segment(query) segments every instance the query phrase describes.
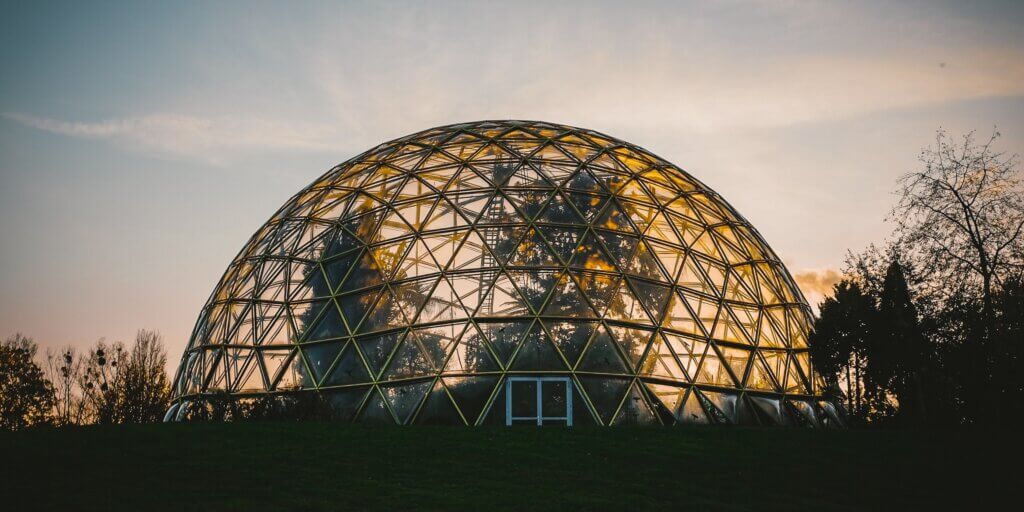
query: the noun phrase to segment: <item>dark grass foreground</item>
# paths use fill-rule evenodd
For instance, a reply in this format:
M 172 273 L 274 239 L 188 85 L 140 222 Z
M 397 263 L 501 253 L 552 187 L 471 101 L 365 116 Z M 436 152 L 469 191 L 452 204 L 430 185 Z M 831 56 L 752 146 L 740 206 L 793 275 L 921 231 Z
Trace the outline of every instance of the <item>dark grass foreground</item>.
M 457 510 L 809 510 L 950 509 L 961 503 L 971 510 L 998 502 L 998 496 L 1021 491 L 1020 470 L 999 468 L 1004 463 L 1017 469 L 1021 453 L 1016 434 L 1009 432 L 945 431 L 817 431 L 790 429 L 698 428 L 651 429 L 518 429 L 402 427 L 375 428 L 313 423 L 256 423 L 248 424 L 187 424 L 95 427 L 0 434 L 1 509 L 78 510 Z

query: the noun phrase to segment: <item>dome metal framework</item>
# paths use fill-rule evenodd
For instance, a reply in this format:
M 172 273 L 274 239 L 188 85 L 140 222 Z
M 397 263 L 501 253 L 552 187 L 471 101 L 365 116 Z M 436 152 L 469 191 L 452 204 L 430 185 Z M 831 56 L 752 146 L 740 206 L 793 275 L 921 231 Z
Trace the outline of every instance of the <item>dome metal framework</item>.
M 717 194 L 678 167 L 638 147 L 594 131 L 544 122 L 485 121 L 438 127 L 382 144 L 332 169 L 289 200 L 249 241 L 230 265 L 201 312 L 174 381 L 174 401 L 167 420 L 241 416 L 258 409 L 287 415 L 313 400 L 339 421 L 464 424 L 639 424 L 712 423 L 828 425 L 841 422 L 834 404 L 821 396 L 822 386 L 808 355 L 809 308 L 784 266 L 752 226 Z

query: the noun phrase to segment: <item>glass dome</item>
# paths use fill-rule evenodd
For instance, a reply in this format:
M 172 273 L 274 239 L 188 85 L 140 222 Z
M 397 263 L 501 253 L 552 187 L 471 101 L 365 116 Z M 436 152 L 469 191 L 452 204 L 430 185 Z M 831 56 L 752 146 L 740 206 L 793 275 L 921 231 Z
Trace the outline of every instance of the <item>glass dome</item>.
M 834 405 L 821 397 L 821 382 L 811 368 L 806 342 L 811 320 L 808 306 L 782 263 L 750 224 L 713 191 L 676 166 L 636 146 L 590 130 L 542 122 L 487 121 L 434 128 L 382 144 L 334 168 L 294 196 L 255 233 L 228 268 L 202 310 L 176 376 L 169 420 L 276 415 L 301 417 L 312 412 L 335 420 L 411 424 L 622 424 L 737 423 L 821 425 L 839 422 Z

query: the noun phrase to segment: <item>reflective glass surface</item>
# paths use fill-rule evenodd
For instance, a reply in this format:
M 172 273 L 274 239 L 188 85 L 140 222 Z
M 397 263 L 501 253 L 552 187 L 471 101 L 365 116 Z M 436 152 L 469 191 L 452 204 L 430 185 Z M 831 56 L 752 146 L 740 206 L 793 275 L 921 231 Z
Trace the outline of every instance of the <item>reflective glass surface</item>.
M 505 423 L 504 381 L 509 375 L 570 377 L 574 423 L 619 424 L 769 422 L 819 424 L 836 414 L 822 402 L 808 355 L 809 309 L 785 267 L 753 227 L 718 195 L 685 171 L 632 144 L 589 130 L 542 122 L 487 121 L 439 127 L 384 143 L 332 169 L 290 199 L 251 238 L 220 279 L 199 317 L 175 379 L 175 420 L 211 415 L 216 402 L 264 399 L 278 411 L 316 398 L 336 409 L 335 419 L 346 421 L 461 424 Z

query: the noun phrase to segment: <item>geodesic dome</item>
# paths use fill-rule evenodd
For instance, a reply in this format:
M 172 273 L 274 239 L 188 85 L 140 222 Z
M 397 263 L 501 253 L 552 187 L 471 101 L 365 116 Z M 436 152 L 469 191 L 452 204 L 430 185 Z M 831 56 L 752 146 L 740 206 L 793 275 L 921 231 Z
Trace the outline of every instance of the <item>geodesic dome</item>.
M 755 423 L 815 425 L 838 422 L 834 405 L 822 399 L 820 379 L 813 373 L 808 354 L 809 308 L 782 263 L 748 222 L 718 195 L 681 169 L 638 147 L 593 131 L 543 122 L 487 121 L 434 128 L 382 144 L 334 168 L 294 196 L 254 234 L 223 275 L 200 315 L 176 376 L 170 419 L 243 416 L 257 410 L 285 415 L 315 406 L 336 420 L 396 423 L 498 424 Z

